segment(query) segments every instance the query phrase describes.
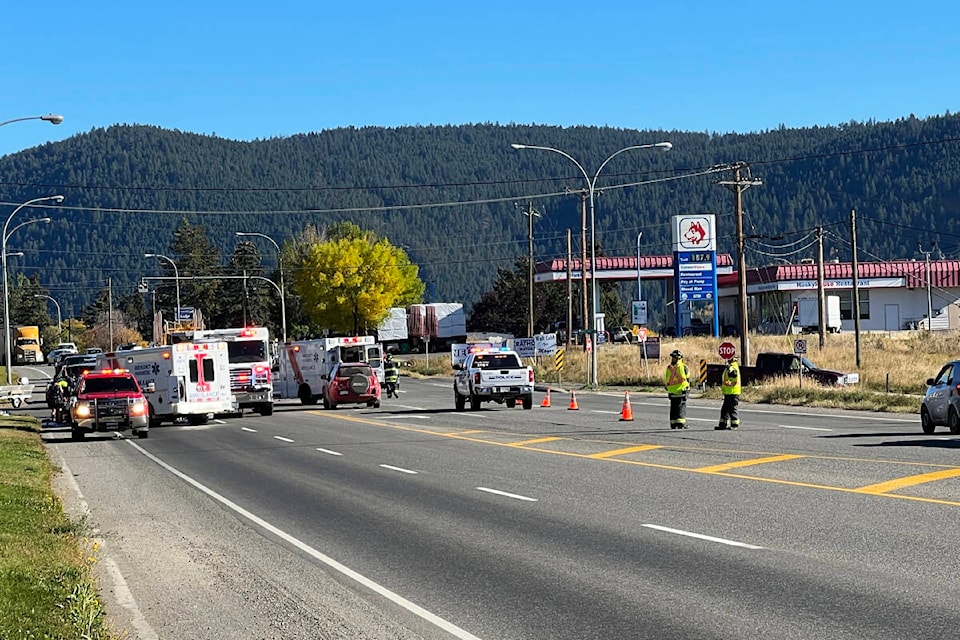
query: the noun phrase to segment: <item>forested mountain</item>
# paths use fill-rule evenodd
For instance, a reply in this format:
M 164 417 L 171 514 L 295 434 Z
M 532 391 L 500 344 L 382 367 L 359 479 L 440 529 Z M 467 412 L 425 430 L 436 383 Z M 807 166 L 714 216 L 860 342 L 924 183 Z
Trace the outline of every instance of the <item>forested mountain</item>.
M 848 212 L 857 209 L 860 260 L 915 257 L 919 241 L 927 248 L 935 241 L 948 256 L 960 256 L 960 116 L 946 116 L 772 131 L 747 135 L 496 124 L 386 128 L 345 128 L 280 138 L 241 142 L 148 126 L 116 125 L 0 158 L 0 201 L 6 216 L 28 199 L 56 194 L 66 196 L 58 210 L 26 208 L 9 225 L 48 215 L 53 223 L 27 225 L 12 234 L 6 247 L 26 255 L 10 258 L 10 274 L 39 275 L 41 285 L 62 302 L 65 318 L 93 300 L 111 277 L 115 293 L 131 293 L 139 276 L 159 274 L 162 264 L 143 253 L 166 253 L 181 222 L 203 225 L 221 255 L 230 258 L 237 243 L 236 231 L 261 232 L 281 243 L 310 224 L 318 227 L 348 219 L 404 248 L 421 270 L 429 301 L 460 301 L 471 307 L 492 284 L 498 266 L 510 267 L 527 252 L 527 219 L 521 210 L 530 202 L 542 215 L 534 225 L 536 260 L 566 255 L 566 229 L 574 229 L 574 254 L 579 254 L 580 215 L 578 194 L 588 183 L 573 162 L 554 152 L 511 148 L 511 142 L 554 147 L 579 160 L 591 177 L 607 156 L 629 145 L 671 141 L 672 151 L 635 150 L 622 153 L 605 166 L 597 182 L 596 231 L 603 255 L 635 255 L 638 232 L 643 232 L 643 253 L 669 253 L 670 217 L 682 213 L 717 213 L 721 252 L 736 253 L 732 193 L 716 181 L 730 178 L 731 172 L 703 173 L 712 166 L 744 160 L 763 185 L 747 189 L 743 199 L 750 266 L 815 255 L 804 235 L 817 225 L 827 226 L 826 255 L 850 259 Z M 269 274 L 276 262 L 274 248 L 258 246 Z

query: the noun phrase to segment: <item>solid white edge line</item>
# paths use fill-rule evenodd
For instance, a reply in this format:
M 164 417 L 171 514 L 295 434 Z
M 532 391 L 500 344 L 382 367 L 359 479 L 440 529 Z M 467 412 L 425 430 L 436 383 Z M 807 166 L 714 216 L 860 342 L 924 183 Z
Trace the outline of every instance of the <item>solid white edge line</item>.
M 732 546 L 755 550 L 761 550 L 763 547 L 726 539 L 714 537 L 682 530 L 674 529 L 652 524 L 643 524 L 640 526 L 665 532 L 704 540 Z
M 278 436 L 274 435 L 273 438 L 284 442 L 292 443 L 296 442 L 293 440 L 282 436 Z
M 244 431 L 253 433 L 257 433 L 257 430 L 255 429 L 250 428 L 246 427 L 242 427 L 241 430 Z
M 335 451 L 322 448 L 317 448 L 316 450 L 330 455 L 337 456 L 342 456 L 343 454 Z
M 800 426 L 784 425 L 777 425 L 781 428 L 790 429 L 806 430 L 819 431 L 824 431 L 828 432 L 834 430 L 829 428 L 820 428 Z
M 417 471 L 407 469 L 385 464 L 380 464 L 379 466 L 386 469 L 409 474 L 418 474 Z
M 219 419 L 214 419 L 214 421 L 212 422 L 219 424 L 225 424 L 227 423 L 223 420 Z
M 477 487 L 477 490 L 511 498 L 525 501 L 536 502 L 538 501 L 538 499 L 502 491 L 489 488 L 481 487 Z
M 415 410 L 425 411 L 427 409 L 424 407 L 415 406 L 396 404 L 390 404 L 389 407 L 386 405 L 381 405 L 382 408 L 388 408 L 396 407 Z
M 189 476 L 169 465 L 130 440 L 125 440 L 132 446 L 145 456 L 166 470 L 222 504 L 244 518 L 274 535 L 338 572 L 380 595 L 461 640 L 480 640 L 480 638 L 412 602 L 335 560 L 243 508 Z
M 113 583 L 113 590 L 117 603 L 130 612 L 130 623 L 138 633 L 139 640 L 158 640 L 159 636 L 146 620 L 123 575 L 116 563 L 108 554 L 110 550 L 103 538 L 96 537 L 104 553 L 101 565 Z M 88 505 L 73 474 L 70 470 L 64 457 L 58 451 L 59 463 L 65 480 L 77 497 L 80 510 L 84 519 L 91 515 Z

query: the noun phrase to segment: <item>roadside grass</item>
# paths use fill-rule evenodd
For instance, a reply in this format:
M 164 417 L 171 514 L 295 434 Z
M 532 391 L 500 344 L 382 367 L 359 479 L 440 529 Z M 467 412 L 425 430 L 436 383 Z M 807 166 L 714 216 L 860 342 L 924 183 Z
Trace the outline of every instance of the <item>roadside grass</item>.
M 960 331 L 906 332 L 861 334 L 859 348 L 860 364 L 857 368 L 857 346 L 854 334 L 827 335 L 822 350 L 817 335 L 795 336 L 750 336 L 751 361 L 762 351 L 793 353 L 795 339 L 806 339 L 808 352 L 805 356 L 821 368 L 860 374 L 860 384 L 846 388 L 823 387 L 805 379 L 801 387 L 798 379 L 780 379 L 745 388 L 741 397 L 745 402 L 839 408 L 872 411 L 917 413 L 928 378 L 935 376 L 944 362 L 960 357 Z M 722 363 L 716 349 L 722 341 L 731 341 L 740 350 L 739 338 L 686 337 L 677 339 L 663 339 L 660 349 L 661 359 L 641 360 L 639 346 L 624 344 L 602 345 L 598 365 L 600 387 L 628 387 L 641 391 L 657 392 L 663 390 L 663 379 L 671 350 L 679 349 L 696 376 L 701 360 L 711 363 Z M 538 383 L 577 385 L 585 381 L 586 359 L 582 348 L 575 347 L 565 352 L 563 372 L 556 371 L 553 356 L 543 357 L 533 364 Z M 445 354 L 431 357 L 429 370 L 422 360 L 412 360 L 404 372 L 412 377 L 453 376 L 453 371 Z M 706 388 L 703 396 L 720 398 L 719 389 Z
M 30 416 L 0 416 L 0 638 L 13 640 L 56 639 L 112 640 L 91 569 L 96 560 L 97 544 L 83 537 L 84 523 L 71 521 L 64 513 L 60 501 L 52 490 L 52 479 L 57 470 L 50 461 L 39 436 L 39 422 Z

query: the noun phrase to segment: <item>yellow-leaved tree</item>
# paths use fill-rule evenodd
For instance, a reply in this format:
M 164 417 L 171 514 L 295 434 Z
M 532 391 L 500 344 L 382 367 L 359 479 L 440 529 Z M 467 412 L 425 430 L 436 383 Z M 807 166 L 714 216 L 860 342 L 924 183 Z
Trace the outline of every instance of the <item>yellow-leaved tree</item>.
M 300 247 L 300 254 L 294 280 L 295 289 L 300 298 L 302 310 L 313 322 L 336 333 L 351 333 L 358 336 L 362 330 L 378 326 L 386 316 L 389 308 L 421 302 L 425 287 L 418 275 L 418 267 L 411 263 L 405 251 L 349 222 L 333 226 L 325 236 L 318 236 L 314 242 Z

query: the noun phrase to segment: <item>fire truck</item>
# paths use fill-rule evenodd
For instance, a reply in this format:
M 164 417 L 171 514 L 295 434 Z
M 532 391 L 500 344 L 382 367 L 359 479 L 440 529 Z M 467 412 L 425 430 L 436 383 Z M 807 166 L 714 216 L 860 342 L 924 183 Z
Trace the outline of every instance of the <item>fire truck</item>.
M 323 395 L 324 388 L 329 382 L 330 375 L 336 364 L 342 362 L 346 363 L 363 362 L 369 364 L 375 373 L 380 384 L 384 382 L 384 371 L 381 346 L 373 336 L 355 336 L 349 337 L 320 338 L 286 343 L 281 350 L 278 377 L 275 391 L 280 398 L 299 398 L 302 404 L 309 405 L 315 404 Z
M 232 413 L 233 409 L 233 398 L 231 394 L 227 343 L 221 342 L 206 343 L 180 343 L 164 346 L 99 354 L 96 369 L 126 369 L 133 373 L 141 387 L 149 407 L 149 426 L 154 427 L 183 418 L 193 425 L 205 424 L 212 414 Z
M 273 414 L 273 392 L 268 329 L 264 327 L 244 327 L 236 328 L 191 331 L 171 334 L 171 341 L 175 343 L 186 341 L 196 343 L 223 342 L 227 344 L 230 374 L 230 388 L 234 396 L 236 412 L 241 412 L 245 409 L 250 409 L 265 417 Z

